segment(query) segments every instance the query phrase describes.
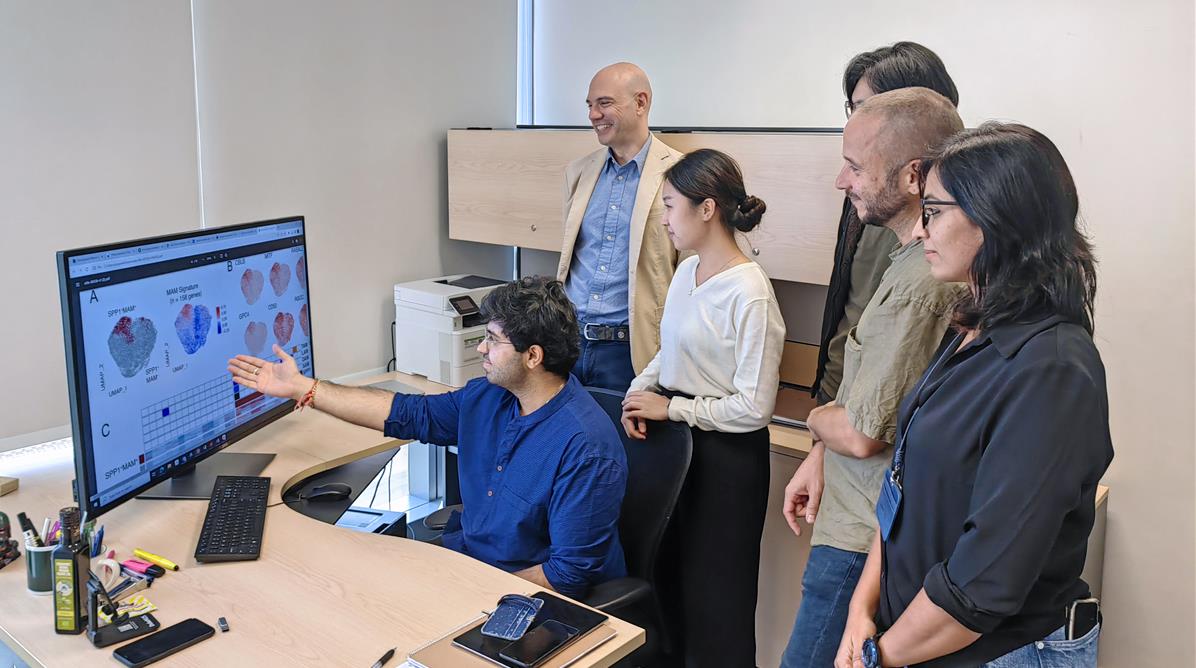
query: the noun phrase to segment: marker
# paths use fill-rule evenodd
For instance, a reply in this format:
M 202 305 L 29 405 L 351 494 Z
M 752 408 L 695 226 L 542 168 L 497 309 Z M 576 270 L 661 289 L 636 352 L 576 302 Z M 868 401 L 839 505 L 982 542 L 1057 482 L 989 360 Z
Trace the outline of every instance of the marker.
M 37 547 L 44 547 L 45 545 L 30 520 L 24 512 L 18 512 L 17 516 L 20 527 L 24 535 L 27 544 Z
M 135 572 L 155 577 L 162 577 L 165 573 L 165 569 L 159 566 L 137 559 L 131 559 L 121 562 L 122 569 L 128 569 Z
M 168 570 L 179 571 L 179 566 L 173 562 L 161 556 L 139 549 L 134 549 L 133 554 L 137 558 L 157 565 Z

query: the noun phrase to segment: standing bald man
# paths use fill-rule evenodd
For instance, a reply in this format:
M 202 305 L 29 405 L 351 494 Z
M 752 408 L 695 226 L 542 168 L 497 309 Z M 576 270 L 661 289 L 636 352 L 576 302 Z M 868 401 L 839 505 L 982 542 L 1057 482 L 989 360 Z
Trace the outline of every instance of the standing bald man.
M 581 331 L 581 354 L 572 372 L 583 384 L 625 392 L 633 378 L 650 362 L 659 349 L 659 327 L 665 299 L 678 257 L 660 222 L 664 209 L 660 194 L 664 172 L 683 155 L 652 136 L 647 122 L 653 94 L 644 70 L 630 63 L 617 63 L 601 69 L 591 81 L 586 101 L 590 121 L 603 148 L 572 162 L 565 171 L 564 238 L 558 274 L 576 308 Z

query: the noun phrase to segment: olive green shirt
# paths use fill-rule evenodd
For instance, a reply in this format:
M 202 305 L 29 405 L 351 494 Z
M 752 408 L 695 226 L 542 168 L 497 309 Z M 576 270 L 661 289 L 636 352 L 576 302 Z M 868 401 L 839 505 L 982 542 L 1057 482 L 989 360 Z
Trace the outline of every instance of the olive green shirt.
M 851 426 L 868 437 L 891 444 L 883 452 L 863 460 L 826 450 L 824 461 L 824 490 L 813 532 L 812 543 L 855 552 L 868 552 L 876 529 L 875 508 L 885 470 L 890 466 L 899 405 L 927 368 L 949 325 L 952 307 L 965 292 L 963 284 L 938 282 L 931 274 L 919 239 L 890 253 L 891 262 L 870 302 L 845 340 L 844 375 L 834 402 L 845 409 Z
M 843 377 L 845 345 L 848 334 L 857 323 L 880 283 L 885 271 L 890 266 L 890 253 L 900 245 L 897 236 L 886 227 L 865 224 L 852 259 L 848 296 L 844 306 L 844 312 L 834 336 L 828 341 L 827 356 L 819 392 L 831 398 L 836 397 Z

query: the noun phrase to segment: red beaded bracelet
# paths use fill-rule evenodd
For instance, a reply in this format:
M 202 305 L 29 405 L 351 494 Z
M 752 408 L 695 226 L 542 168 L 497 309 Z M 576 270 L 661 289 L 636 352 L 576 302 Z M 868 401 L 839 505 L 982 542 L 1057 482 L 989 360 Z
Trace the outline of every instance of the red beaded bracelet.
M 294 410 L 300 411 L 306 407 L 310 406 L 314 407 L 316 391 L 320 382 L 317 378 L 312 386 L 302 398 L 297 402 Z

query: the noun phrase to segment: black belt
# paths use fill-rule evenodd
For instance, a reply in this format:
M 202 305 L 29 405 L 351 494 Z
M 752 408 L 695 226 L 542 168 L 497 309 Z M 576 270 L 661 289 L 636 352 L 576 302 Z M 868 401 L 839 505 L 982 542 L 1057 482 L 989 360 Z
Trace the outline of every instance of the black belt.
M 589 341 L 614 341 L 625 342 L 629 340 L 629 326 L 625 325 L 616 326 L 591 323 L 587 323 L 582 326 L 582 338 Z

